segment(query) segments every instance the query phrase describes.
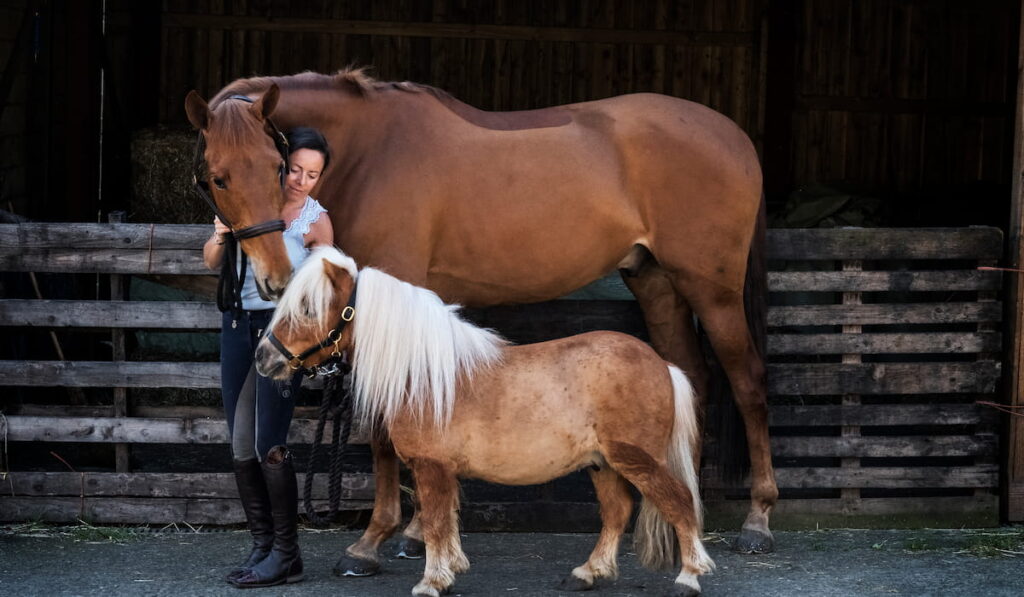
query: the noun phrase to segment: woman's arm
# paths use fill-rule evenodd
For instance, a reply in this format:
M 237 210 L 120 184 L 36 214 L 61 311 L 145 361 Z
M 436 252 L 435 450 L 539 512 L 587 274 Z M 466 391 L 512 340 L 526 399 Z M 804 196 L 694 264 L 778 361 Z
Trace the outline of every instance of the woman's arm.
M 211 270 L 219 270 L 223 259 L 225 249 L 224 245 L 227 235 L 231 233 L 230 229 L 225 225 L 215 215 L 214 220 L 214 234 L 204 243 L 203 250 L 203 254 L 204 264 Z
M 319 216 L 317 220 L 310 225 L 310 229 L 304 238 L 307 247 L 312 248 L 323 245 L 332 246 L 334 242 L 333 226 L 327 213 L 323 212 Z

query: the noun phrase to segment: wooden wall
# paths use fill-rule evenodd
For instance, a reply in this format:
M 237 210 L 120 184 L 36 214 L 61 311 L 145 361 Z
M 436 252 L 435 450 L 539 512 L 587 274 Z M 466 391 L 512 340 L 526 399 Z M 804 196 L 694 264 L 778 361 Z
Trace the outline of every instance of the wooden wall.
M 163 18 L 162 92 L 161 121 L 184 124 L 183 97 L 193 87 L 208 96 L 235 78 L 256 75 L 282 75 L 307 70 L 330 72 L 350 64 L 372 65 L 378 78 L 386 80 L 412 80 L 441 87 L 466 102 L 483 109 L 514 110 L 601 98 L 635 91 L 652 91 L 691 99 L 712 106 L 737 120 L 753 136 L 759 135 L 759 67 L 762 0 L 624 1 L 600 0 L 498 0 L 483 2 L 460 0 L 402 0 L 286 3 L 249 0 L 222 1 L 168 0 Z
M 8 209 L 7 201 L 20 207 L 26 192 L 25 167 L 26 161 L 25 148 L 25 116 L 27 85 L 27 71 L 23 51 L 14 51 L 28 46 L 24 38 L 16 44 L 23 25 L 27 2 L 23 0 L 4 0 L 0 5 L 0 69 L 0 109 L 3 113 L 0 117 L 0 209 Z
M 916 195 L 953 190 L 991 192 L 998 187 L 999 197 L 985 196 L 1002 223 L 1008 215 L 1008 196 L 1011 159 L 1019 1 L 962 2 L 955 0 L 804 0 L 790 16 L 792 47 L 772 46 L 788 64 L 775 63 L 769 72 L 770 118 L 788 118 L 790 140 L 783 162 L 775 155 L 771 173 L 774 190 L 782 192 L 815 181 L 847 181 L 876 193 L 910 195 L 901 225 L 923 225 L 935 216 L 940 199 L 924 202 Z M 971 210 L 960 210 L 959 218 L 979 217 L 976 202 Z

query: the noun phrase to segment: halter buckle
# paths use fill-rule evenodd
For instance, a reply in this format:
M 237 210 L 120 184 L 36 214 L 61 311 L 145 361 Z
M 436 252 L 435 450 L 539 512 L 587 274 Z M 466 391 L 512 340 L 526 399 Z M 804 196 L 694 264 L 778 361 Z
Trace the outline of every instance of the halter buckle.
M 341 315 L 341 319 L 346 322 L 351 322 L 354 317 L 354 308 L 351 306 L 346 306 L 343 310 Z
M 304 361 L 297 356 L 291 358 L 288 362 L 288 366 L 293 370 L 298 370 L 303 367 Z

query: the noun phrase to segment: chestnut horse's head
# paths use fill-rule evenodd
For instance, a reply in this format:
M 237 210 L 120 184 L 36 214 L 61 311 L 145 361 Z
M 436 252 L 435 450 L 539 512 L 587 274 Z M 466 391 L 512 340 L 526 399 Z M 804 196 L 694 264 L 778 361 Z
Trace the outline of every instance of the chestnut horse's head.
M 268 224 L 280 220 L 284 201 L 282 185 L 288 155 L 278 139 L 280 135 L 270 120 L 279 98 L 279 88 L 272 84 L 260 97 L 253 99 L 242 96 L 232 96 L 222 99 L 212 109 L 193 89 L 186 98 L 185 107 L 189 120 L 205 141 L 206 185 L 217 210 L 236 234 L 253 265 L 257 286 L 264 296 L 275 300 L 281 296 L 292 271 L 281 232 L 284 227 Z

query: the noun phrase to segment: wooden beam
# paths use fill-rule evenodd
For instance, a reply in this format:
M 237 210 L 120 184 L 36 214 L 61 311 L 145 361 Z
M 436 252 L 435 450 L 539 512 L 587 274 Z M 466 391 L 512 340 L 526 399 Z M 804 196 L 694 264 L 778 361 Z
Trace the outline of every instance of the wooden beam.
M 612 44 L 644 44 L 686 46 L 753 46 L 754 32 L 740 31 L 685 31 L 542 27 L 480 24 L 459 24 L 435 22 L 394 22 L 365 20 L 315 19 L 226 15 L 206 15 L 182 13 L 163 13 L 164 26 L 189 29 L 213 29 L 276 32 L 289 32 L 410 37 L 425 37 L 435 39 L 483 39 L 525 41 L 601 43 Z
M 911 259 L 997 259 L 1003 254 L 1002 233 L 998 228 L 980 227 L 965 228 L 898 228 L 784 229 L 768 229 L 769 259 L 806 260 L 839 260 L 860 259 L 864 260 Z
M 988 361 L 953 363 L 868 363 L 768 364 L 768 394 L 773 395 L 837 395 L 846 393 L 867 394 L 930 394 L 953 393 L 993 393 L 1000 374 L 1000 363 Z
M 1000 321 L 1003 315 L 1000 303 L 954 302 L 929 303 L 842 305 L 806 305 L 770 307 L 768 314 L 768 327 L 793 326 L 870 325 L 899 324 L 974 323 L 982 321 Z
M 4 299 L 0 301 L 0 326 L 103 328 L 141 328 L 195 330 L 219 330 L 221 326 L 221 315 L 214 303 L 186 301 L 124 301 L 118 300 L 98 301 Z
M 863 354 L 967 354 L 999 351 L 1003 335 L 998 332 L 925 332 L 921 333 L 870 333 L 853 335 L 835 334 L 768 334 L 768 355 L 806 355 L 856 353 Z
M 1024 2 L 1022 2 L 1018 33 L 1017 87 L 1014 132 L 1013 164 L 1011 171 L 1011 206 L 1007 262 L 1009 267 L 1019 269 L 1024 267 Z M 1010 406 L 1024 411 L 1024 275 L 1018 273 L 1011 276 L 1005 303 L 1007 314 L 1007 367 L 1004 402 Z M 1005 482 L 1003 487 L 1001 515 L 1010 522 L 1024 522 L 1024 417 L 1010 416 L 1005 426 L 1006 434 Z

